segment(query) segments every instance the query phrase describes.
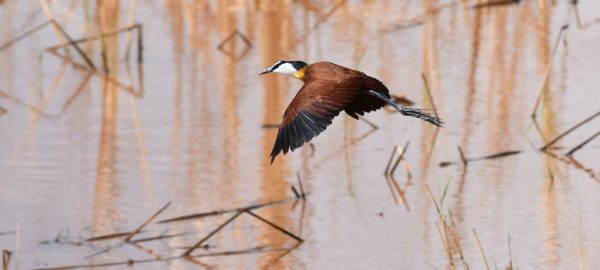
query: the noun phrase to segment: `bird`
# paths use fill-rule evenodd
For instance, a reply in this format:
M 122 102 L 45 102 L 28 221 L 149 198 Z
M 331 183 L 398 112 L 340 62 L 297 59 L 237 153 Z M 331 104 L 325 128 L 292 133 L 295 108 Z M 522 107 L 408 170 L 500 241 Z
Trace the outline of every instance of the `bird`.
M 272 164 L 275 159 L 282 151 L 284 156 L 289 151 L 293 151 L 310 141 L 321 133 L 332 123 L 332 119 L 343 111 L 351 117 L 357 119 L 366 113 L 377 110 L 387 104 L 392 106 L 403 115 L 418 118 L 441 128 L 444 122 L 439 118 L 415 108 L 403 107 L 393 102 L 388 89 L 381 81 L 360 71 L 348 68 L 334 63 L 323 61 L 316 62 L 309 65 L 302 61 L 293 60 L 293 61 L 279 60 L 271 66 L 263 70 L 259 75 L 273 73 L 291 76 L 304 82 L 299 90 L 284 112 L 270 156 Z

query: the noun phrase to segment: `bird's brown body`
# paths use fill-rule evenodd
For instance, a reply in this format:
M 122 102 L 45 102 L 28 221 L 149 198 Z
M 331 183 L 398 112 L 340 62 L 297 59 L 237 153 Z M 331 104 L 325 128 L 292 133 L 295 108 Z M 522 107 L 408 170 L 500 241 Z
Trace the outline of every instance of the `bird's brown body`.
M 285 111 L 282 119 L 271 155 L 271 163 L 280 152 L 284 154 L 298 148 L 318 135 L 332 123 L 332 119 L 342 111 L 356 119 L 364 114 L 378 109 L 387 104 L 391 105 L 403 115 L 421 119 L 440 127 L 443 123 L 439 118 L 430 115 L 418 109 L 402 107 L 391 101 L 388 89 L 382 82 L 361 72 L 328 62 L 318 62 L 308 65 L 301 61 L 284 61 L 280 60 L 259 74 L 264 74 L 274 72 L 293 76 L 303 81 L 303 85 Z
M 387 103 L 367 92 L 373 90 L 389 98 L 389 91 L 382 82 L 361 72 L 328 62 L 317 62 L 305 67 L 304 76 L 299 78 L 305 82 L 285 111 L 271 155 L 272 161 L 281 151 L 285 154 L 289 151 L 300 147 L 322 132 L 341 111 L 345 111 L 350 116 L 357 119 L 359 115 L 382 108 Z

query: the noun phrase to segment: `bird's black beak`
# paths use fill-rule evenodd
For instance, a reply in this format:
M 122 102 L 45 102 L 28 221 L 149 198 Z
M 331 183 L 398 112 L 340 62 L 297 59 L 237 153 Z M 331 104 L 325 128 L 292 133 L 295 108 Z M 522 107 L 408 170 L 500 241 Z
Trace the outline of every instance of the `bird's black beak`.
M 265 69 L 265 70 L 259 73 L 258 75 L 261 75 L 266 74 L 272 72 L 268 69 Z

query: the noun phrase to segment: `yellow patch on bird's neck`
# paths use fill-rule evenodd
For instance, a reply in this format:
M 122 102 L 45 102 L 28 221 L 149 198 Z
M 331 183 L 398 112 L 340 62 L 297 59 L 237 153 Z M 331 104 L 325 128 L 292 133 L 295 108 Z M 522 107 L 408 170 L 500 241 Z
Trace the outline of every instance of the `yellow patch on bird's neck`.
M 306 73 L 306 68 L 307 70 L 306 66 L 304 67 L 303 67 L 297 71 L 295 72 L 294 77 L 303 81 L 304 81 Z

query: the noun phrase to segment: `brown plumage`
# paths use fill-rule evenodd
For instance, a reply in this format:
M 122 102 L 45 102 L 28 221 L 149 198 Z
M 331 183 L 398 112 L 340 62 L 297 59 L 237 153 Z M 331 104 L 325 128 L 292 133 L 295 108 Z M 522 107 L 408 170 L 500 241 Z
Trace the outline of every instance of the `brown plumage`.
M 262 73 L 274 72 L 283 73 L 279 71 L 281 64 L 292 63 L 297 71 L 294 76 L 305 82 L 285 111 L 278 132 L 271 155 L 271 163 L 281 151 L 284 155 L 289 151 L 295 150 L 321 133 L 332 123 L 332 119 L 339 114 L 342 110 L 352 117 L 356 119 L 368 112 L 374 111 L 382 107 L 387 103 L 393 106 L 404 115 L 420 118 L 438 126 L 442 124 L 440 120 L 417 109 L 399 107 L 390 100 L 389 91 L 382 82 L 361 72 L 328 62 L 317 62 L 307 66 L 301 61 L 280 61 Z

